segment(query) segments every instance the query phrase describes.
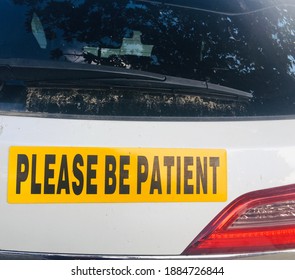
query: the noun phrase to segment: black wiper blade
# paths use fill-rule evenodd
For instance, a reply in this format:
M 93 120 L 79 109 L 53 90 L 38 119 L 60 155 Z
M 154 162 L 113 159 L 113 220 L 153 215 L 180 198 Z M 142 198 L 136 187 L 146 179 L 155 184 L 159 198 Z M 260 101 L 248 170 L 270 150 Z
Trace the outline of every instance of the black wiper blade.
M 136 78 L 146 80 L 165 80 L 165 76 L 147 72 L 126 69 L 117 67 L 85 64 L 77 63 L 35 60 L 19 59 L 0 59 L 0 80 L 11 78 L 9 79 L 21 80 L 28 84 L 42 82 L 54 83 L 63 82 L 68 80 L 101 79 L 106 79 L 112 77 L 125 79 Z
M 212 97 L 220 99 L 241 100 L 248 100 L 253 97 L 251 93 L 202 81 L 195 80 L 164 75 L 148 72 L 136 70 L 132 70 L 118 67 L 61 62 L 33 60 L 17 59 L 0 59 L 0 82 L 8 84 L 11 83 L 22 83 L 28 87 L 55 87 L 78 88 L 89 88 L 108 87 L 122 89 L 146 91 L 147 92 L 169 92 Z

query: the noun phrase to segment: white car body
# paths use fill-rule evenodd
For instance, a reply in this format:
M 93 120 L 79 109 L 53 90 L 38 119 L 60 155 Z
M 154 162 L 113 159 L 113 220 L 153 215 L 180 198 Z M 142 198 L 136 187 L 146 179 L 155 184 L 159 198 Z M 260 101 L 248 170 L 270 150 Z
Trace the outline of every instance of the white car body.
M 144 119 L 140 118 L 110 119 L 103 118 L 91 119 L 80 119 L 45 117 L 41 115 L 33 116 L 6 115 L 2 114 L 0 118 L 1 135 L 0 144 L 2 155 L 0 159 L 1 173 L 0 211 L 1 215 L 0 249 L 5 250 L 56 253 L 65 253 L 111 255 L 150 255 L 159 256 L 163 255 L 178 256 L 207 224 L 230 202 L 239 196 L 250 191 L 290 184 L 295 181 L 295 135 L 292 128 L 295 124 L 294 118 L 260 119 L 255 118 L 210 120 L 206 119 Z M 9 204 L 7 198 L 9 148 L 13 146 L 83 147 L 166 148 L 181 148 L 206 149 L 219 148 L 227 150 L 228 197 L 226 202 L 151 203 L 108 203 L 24 204 Z

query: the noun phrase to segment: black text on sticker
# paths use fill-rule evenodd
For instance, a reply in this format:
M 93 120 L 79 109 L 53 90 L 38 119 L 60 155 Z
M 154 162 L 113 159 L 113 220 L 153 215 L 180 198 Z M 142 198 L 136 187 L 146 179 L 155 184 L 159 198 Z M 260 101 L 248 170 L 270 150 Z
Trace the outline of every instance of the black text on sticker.
M 69 157 L 65 154 L 60 155 L 51 154 L 47 154 L 40 156 L 37 154 L 28 155 L 24 154 L 18 154 L 16 166 L 16 181 L 15 190 L 16 194 L 21 194 L 24 188 L 30 187 L 29 193 L 34 194 L 69 194 L 80 195 L 84 193 L 88 195 L 100 194 L 111 195 L 116 193 L 121 194 L 133 194 L 140 195 L 144 193 L 152 195 L 157 194 L 218 194 L 219 188 L 219 176 L 222 176 L 220 169 L 220 158 L 216 156 L 155 156 L 149 157 L 142 155 L 131 156 L 127 155 L 113 156 L 115 155 L 86 155 L 76 154 L 72 157 Z

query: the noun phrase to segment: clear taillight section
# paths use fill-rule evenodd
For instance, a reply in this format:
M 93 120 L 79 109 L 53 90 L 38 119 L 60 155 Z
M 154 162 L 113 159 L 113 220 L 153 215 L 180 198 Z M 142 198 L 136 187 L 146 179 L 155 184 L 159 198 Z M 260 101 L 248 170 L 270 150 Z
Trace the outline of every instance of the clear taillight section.
M 217 216 L 208 225 L 193 241 L 185 250 L 182 254 L 185 255 L 211 254 L 224 254 L 271 251 L 295 248 L 295 184 L 287 186 L 257 191 L 246 194 L 238 198 L 230 204 Z
M 295 200 L 286 201 L 275 203 L 262 205 L 257 207 L 254 207 L 248 210 L 239 217 L 229 227 L 229 229 L 233 229 L 255 227 L 267 227 L 267 226 L 271 227 L 274 225 L 288 225 L 295 224 Z

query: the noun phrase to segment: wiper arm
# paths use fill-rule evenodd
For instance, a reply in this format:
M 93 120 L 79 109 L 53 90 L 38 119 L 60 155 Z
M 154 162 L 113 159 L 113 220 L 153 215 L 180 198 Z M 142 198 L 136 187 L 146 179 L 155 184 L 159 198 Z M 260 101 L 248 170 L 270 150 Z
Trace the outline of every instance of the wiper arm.
M 125 79 L 136 78 L 146 80 L 164 80 L 165 76 L 147 72 L 130 70 L 118 67 L 94 65 L 62 62 L 20 59 L 0 59 L 0 81 L 10 78 L 10 79 L 21 80 L 29 84 L 43 82 L 53 83 L 63 82 L 68 80 L 101 79 L 105 79 L 113 77 Z
M 253 97 L 251 93 L 202 81 L 157 74 L 153 73 L 110 66 L 93 65 L 64 62 L 43 61 L 37 60 L 13 59 L 0 59 L 0 82 L 8 84 L 17 82 L 22 84 L 27 87 L 55 87 L 78 88 L 90 88 L 107 87 L 132 90 L 142 90 L 148 92 L 169 92 L 212 97 L 220 99 L 241 100 L 248 100 Z

